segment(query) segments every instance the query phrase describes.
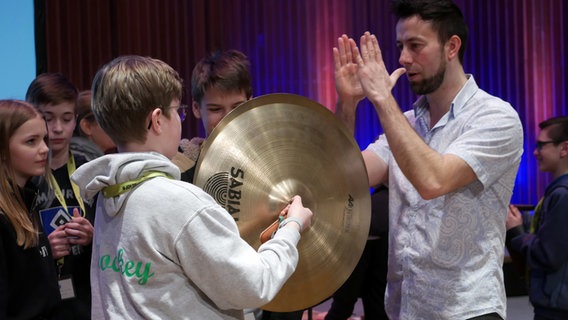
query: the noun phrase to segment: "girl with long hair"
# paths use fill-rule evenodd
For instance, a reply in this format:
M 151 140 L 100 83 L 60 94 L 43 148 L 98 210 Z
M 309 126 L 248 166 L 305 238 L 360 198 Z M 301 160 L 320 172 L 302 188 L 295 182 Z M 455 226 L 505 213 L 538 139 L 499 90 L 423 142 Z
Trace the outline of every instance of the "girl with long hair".
M 55 267 L 49 243 L 41 225 L 36 207 L 39 181 L 45 181 L 45 175 L 50 173 L 49 166 L 49 149 L 47 145 L 47 127 L 43 117 L 31 104 L 17 100 L 0 100 L 0 308 L 0 319 L 53 319 L 57 317 L 57 311 L 60 301 L 60 295 Z

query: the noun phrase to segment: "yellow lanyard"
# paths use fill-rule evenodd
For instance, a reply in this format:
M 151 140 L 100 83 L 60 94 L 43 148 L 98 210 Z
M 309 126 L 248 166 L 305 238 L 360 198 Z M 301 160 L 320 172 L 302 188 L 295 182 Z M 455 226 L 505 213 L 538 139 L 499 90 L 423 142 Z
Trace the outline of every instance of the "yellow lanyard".
M 538 227 L 539 220 L 541 213 L 541 208 L 543 203 L 544 197 L 542 197 L 538 203 L 534 210 L 533 216 L 530 227 L 530 233 L 534 233 L 533 234 L 537 231 L 539 226 Z
M 108 186 L 102 189 L 103 197 L 108 198 L 115 197 L 128 191 L 132 189 L 143 182 L 152 178 L 160 176 L 171 178 L 170 176 L 162 172 L 153 171 L 149 171 L 136 179 L 117 184 Z
M 538 230 L 539 226 L 539 221 L 542 209 L 542 206 L 544 198 L 543 196 L 539 201 L 537 205 L 534 210 L 533 215 L 530 226 L 530 233 L 533 234 Z M 531 273 L 531 269 L 529 265 L 527 263 L 525 273 L 525 277 L 526 281 L 530 281 Z
M 78 186 L 70 179 L 70 177 L 76 169 L 75 161 L 73 156 L 70 152 L 69 157 L 67 162 L 67 166 L 68 174 L 71 186 L 75 197 L 82 211 L 83 218 L 86 213 L 85 209 L 84 202 L 80 194 L 80 190 Z M 73 216 L 73 213 L 68 211 L 66 201 L 61 189 L 53 175 L 50 175 L 50 181 L 54 191 L 56 197 L 65 210 L 69 216 Z

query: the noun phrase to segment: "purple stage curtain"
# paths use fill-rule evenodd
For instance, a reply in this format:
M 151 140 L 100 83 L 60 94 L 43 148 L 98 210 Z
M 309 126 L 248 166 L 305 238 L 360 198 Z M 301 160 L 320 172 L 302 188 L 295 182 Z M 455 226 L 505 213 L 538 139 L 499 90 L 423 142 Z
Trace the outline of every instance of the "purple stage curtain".
M 135 54 L 154 57 L 165 61 L 177 70 L 186 83 L 184 102 L 190 103 L 190 76 L 194 63 L 215 49 L 238 49 L 247 54 L 251 61 L 255 96 L 279 92 L 292 93 L 308 97 L 333 110 L 336 97 L 334 86 L 332 49 L 343 32 L 357 40 L 367 29 L 378 36 L 387 68 L 393 70 L 398 67 L 398 51 L 395 46 L 395 21 L 389 10 L 389 1 L 382 0 L 82 0 L 35 0 L 36 18 L 36 41 L 38 48 L 38 72 L 63 72 L 81 89 L 89 89 L 95 70 L 118 55 Z M 549 175 L 539 173 L 533 153 L 539 123 L 549 117 L 567 114 L 567 62 L 568 2 L 561 0 L 455 0 L 462 9 L 470 29 L 464 65 L 466 72 L 473 74 L 481 88 L 510 102 L 519 113 L 525 129 L 525 148 L 512 202 L 535 204 L 550 181 Z M 355 138 L 362 149 L 382 131 L 371 105 L 365 100 L 359 108 Z M 407 80 L 403 76 L 393 91 L 402 109 L 407 111 L 416 98 L 410 91 Z M 183 137 L 203 136 L 203 130 L 192 116 L 184 122 Z

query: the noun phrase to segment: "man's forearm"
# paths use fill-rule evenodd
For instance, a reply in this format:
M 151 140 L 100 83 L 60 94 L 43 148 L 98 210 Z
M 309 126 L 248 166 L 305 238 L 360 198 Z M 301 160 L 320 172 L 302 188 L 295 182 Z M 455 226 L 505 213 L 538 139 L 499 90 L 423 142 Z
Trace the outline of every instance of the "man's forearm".
M 343 122 L 353 135 L 355 131 L 356 117 L 356 106 L 358 101 L 354 100 L 348 101 L 338 100 L 336 104 L 336 111 L 335 113 L 338 119 Z
M 400 109 L 393 96 L 379 102 L 375 106 L 380 122 L 385 134 L 394 157 L 403 173 L 424 199 L 429 199 L 439 196 L 444 185 L 444 172 L 450 171 L 450 168 L 446 168 L 441 154 L 430 148 L 416 132 Z

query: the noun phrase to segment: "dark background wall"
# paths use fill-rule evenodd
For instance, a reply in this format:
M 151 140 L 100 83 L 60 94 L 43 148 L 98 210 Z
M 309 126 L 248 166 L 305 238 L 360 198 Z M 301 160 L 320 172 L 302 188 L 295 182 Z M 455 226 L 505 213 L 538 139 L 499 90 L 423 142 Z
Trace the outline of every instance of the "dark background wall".
M 101 65 L 120 55 L 131 54 L 150 56 L 163 60 L 175 68 L 186 81 L 185 102 L 190 103 L 189 80 L 194 63 L 215 49 L 239 49 L 248 55 L 251 61 L 255 96 L 278 92 L 294 93 L 308 97 L 333 110 L 336 97 L 334 89 L 332 48 L 340 35 L 344 33 L 356 39 L 367 29 L 378 36 L 387 66 L 391 71 L 398 67 L 398 51 L 395 47 L 395 21 L 389 11 L 389 1 L 382 0 L 88 0 L 34 0 L 36 29 L 37 72 L 63 72 L 81 89 L 89 89 L 94 74 Z M 525 150 L 513 196 L 513 203 L 536 203 L 551 179 L 548 175 L 540 174 L 532 153 L 539 122 L 554 115 L 567 115 L 568 2 L 561 0 L 457 0 L 471 29 L 464 65 L 466 72 L 473 74 L 481 88 L 510 102 L 518 111 L 525 129 Z M 382 131 L 371 105 L 365 100 L 358 110 L 356 139 L 362 149 Z M 393 91 L 402 109 L 407 111 L 416 98 L 410 91 L 407 81 L 403 76 Z M 183 137 L 202 136 L 203 130 L 195 119 L 189 117 L 184 124 Z

